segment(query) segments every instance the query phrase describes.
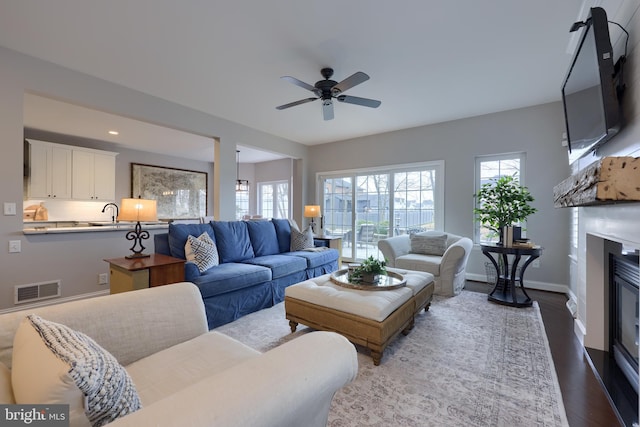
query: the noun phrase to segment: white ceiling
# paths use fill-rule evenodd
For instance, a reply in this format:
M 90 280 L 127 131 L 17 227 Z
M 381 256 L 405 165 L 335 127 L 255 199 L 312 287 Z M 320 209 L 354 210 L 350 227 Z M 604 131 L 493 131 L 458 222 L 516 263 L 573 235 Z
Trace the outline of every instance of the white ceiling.
M 284 138 L 312 145 L 501 111 L 560 100 L 560 86 L 572 56 L 567 53 L 570 25 L 583 15 L 582 0 L 542 0 L 534 1 L 420 0 L 339 0 L 307 1 L 293 0 L 247 1 L 154 0 L 150 1 L 23 0 L 2 2 L 0 17 L 0 45 L 85 73 Z M 321 78 L 320 69 L 329 66 L 335 69 L 334 80 L 339 81 L 358 71 L 365 71 L 372 79 L 347 91 L 348 95 L 379 99 L 383 105 L 375 109 L 335 102 L 335 120 L 323 121 L 320 100 L 278 112 L 274 107 L 313 95 L 309 92 L 279 78 L 288 74 L 312 85 Z M 92 115 L 77 106 L 59 107 L 56 120 L 46 104 L 56 101 L 33 97 L 26 104 L 26 126 L 108 140 L 98 114 L 86 123 L 96 124 L 89 129 L 76 129 L 62 112 Z M 145 138 L 138 133 L 131 141 L 149 140 L 155 150 L 181 136 L 169 132 L 165 137 Z M 127 120 L 117 123 L 123 139 L 136 128 Z M 196 137 L 193 144 L 210 144 Z

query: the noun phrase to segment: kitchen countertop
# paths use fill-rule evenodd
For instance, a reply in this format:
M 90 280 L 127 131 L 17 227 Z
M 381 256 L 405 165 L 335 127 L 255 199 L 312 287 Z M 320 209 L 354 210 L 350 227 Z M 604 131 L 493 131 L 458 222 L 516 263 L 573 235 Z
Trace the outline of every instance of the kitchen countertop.
M 31 224 L 24 222 L 23 234 L 52 234 L 71 233 L 94 232 L 123 231 L 133 230 L 136 223 L 132 222 L 110 223 L 112 222 L 98 222 L 54 221 L 50 222 L 35 222 Z M 168 223 L 164 222 L 154 222 L 152 223 L 141 223 L 143 230 L 168 229 Z

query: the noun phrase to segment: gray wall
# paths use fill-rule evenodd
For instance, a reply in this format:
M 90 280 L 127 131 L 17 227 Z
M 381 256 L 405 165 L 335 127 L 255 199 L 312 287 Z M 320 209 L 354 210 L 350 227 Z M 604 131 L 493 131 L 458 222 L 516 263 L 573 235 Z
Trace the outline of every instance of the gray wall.
M 258 147 L 294 157 L 293 178 L 294 218 L 300 222 L 304 205 L 315 202 L 315 175 L 321 172 L 432 160 L 445 160 L 445 231 L 470 236 L 473 232 L 473 195 L 474 156 L 519 151 L 527 152 L 527 185 L 535 196 L 538 212 L 528 220 L 528 236 L 545 248 L 539 269 L 529 269 L 526 277 L 543 285 L 565 285 L 569 284 L 567 262 L 569 235 L 569 210 L 552 208 L 553 186 L 569 175 L 566 152 L 560 145 L 561 134 L 564 130 L 561 104 L 554 103 L 329 144 L 308 147 L 251 129 L 86 75 L 0 47 L 0 144 L 3 154 L 0 158 L 0 202 L 16 202 L 20 212 L 23 195 L 22 179 L 23 95 L 29 92 L 202 135 L 219 138 L 222 156 L 215 173 L 222 178 L 213 181 L 213 190 L 220 198 L 221 220 L 234 218 L 235 148 L 237 144 Z M 129 248 L 120 232 L 49 236 L 25 236 L 22 232 L 22 218 L 18 216 L 0 216 L 0 256 L 0 310 L 12 306 L 14 285 L 62 278 L 64 297 L 103 291 L 97 284 L 96 274 L 105 270 L 104 258 L 121 256 Z M 640 75 L 637 55 L 631 55 L 627 70 L 628 86 L 625 109 L 629 123 L 621 135 L 607 145 L 602 154 L 637 154 L 640 146 Z M 637 227 L 637 203 L 623 207 L 581 208 L 593 224 L 600 224 L 605 218 L 629 217 L 628 226 Z M 469 272 L 479 278 L 483 277 L 483 257 L 476 248 L 470 261 Z M 630 29 L 638 28 L 640 16 L 636 13 L 634 22 L 628 22 L 632 17 L 610 17 Z M 22 240 L 22 254 L 7 254 L 8 240 Z M 638 43 L 639 32 L 632 30 L 631 52 Z M 261 172 L 254 166 L 252 184 Z M 245 175 L 241 166 L 241 178 L 252 179 Z M 577 268 L 584 271 L 584 260 Z M 124 191 L 119 182 L 117 192 Z
M 537 287 L 563 291 L 569 282 L 567 262 L 569 234 L 569 211 L 553 208 L 553 187 L 569 175 L 570 171 L 565 148 L 561 146 L 561 138 L 564 127 L 562 107 L 559 102 L 415 128 L 311 147 L 309 159 L 309 176 L 307 193 L 315 195 L 315 173 L 436 160 L 445 160 L 445 231 L 469 237 L 473 237 L 474 171 L 476 156 L 526 151 L 526 173 L 525 182 L 535 198 L 534 205 L 539 211 L 527 220 L 527 236 L 544 247 L 539 268 L 527 270 L 527 282 L 536 282 Z M 472 253 L 467 272 L 481 280 L 485 277 L 484 268 L 485 258 L 476 246 Z
M 212 192 L 221 201 L 213 206 L 220 212 L 219 219 L 234 219 L 235 213 L 236 145 L 258 146 L 272 152 L 286 153 L 296 158 L 305 159 L 307 155 L 306 146 L 255 130 L 93 77 L 0 47 L 0 144 L 2 151 L 0 158 L 0 204 L 7 202 L 16 203 L 18 212 L 22 212 L 23 188 L 23 138 L 24 134 L 23 103 L 25 93 L 32 93 L 83 106 L 218 139 L 216 146 L 217 164 Z M 129 243 L 121 232 L 83 233 L 60 235 L 25 236 L 22 232 L 22 215 L 8 216 L 0 215 L 0 257 L 0 310 L 13 307 L 13 291 L 15 285 L 61 279 L 63 298 L 105 291 L 105 287 L 97 285 L 97 274 L 107 271 L 105 258 L 118 257 L 128 253 Z M 8 254 L 8 240 L 21 240 L 23 252 Z M 296 212 L 301 216 L 303 194 Z M 118 184 L 118 192 L 123 191 L 122 184 Z M 307 173 L 302 173 L 301 178 L 306 179 Z

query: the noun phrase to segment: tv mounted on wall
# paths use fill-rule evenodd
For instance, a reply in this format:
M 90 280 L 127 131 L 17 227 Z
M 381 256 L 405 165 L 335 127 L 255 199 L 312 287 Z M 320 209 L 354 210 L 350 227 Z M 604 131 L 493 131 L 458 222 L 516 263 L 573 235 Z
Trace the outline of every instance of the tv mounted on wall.
M 597 7 L 590 10 L 590 15 L 584 24 L 585 27 L 562 87 L 562 96 L 564 108 L 570 164 L 594 150 L 618 133 L 621 126 L 621 118 L 620 105 L 616 89 L 613 53 L 609 32 L 606 12 L 601 8 Z

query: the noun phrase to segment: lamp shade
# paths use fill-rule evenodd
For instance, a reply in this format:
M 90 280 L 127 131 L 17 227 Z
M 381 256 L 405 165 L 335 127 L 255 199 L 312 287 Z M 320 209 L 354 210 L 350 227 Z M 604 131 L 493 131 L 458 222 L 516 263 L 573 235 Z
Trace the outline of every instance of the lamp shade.
M 157 221 L 157 204 L 156 200 L 133 198 L 122 198 L 118 219 L 120 221 Z
M 320 217 L 321 215 L 320 206 L 318 205 L 306 205 L 305 208 L 304 213 L 304 217 L 309 218 L 313 218 Z

